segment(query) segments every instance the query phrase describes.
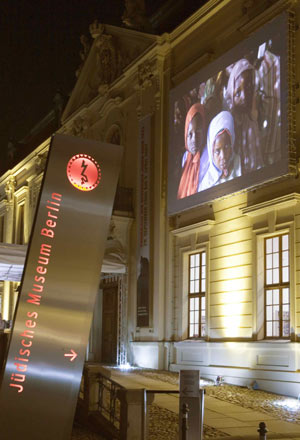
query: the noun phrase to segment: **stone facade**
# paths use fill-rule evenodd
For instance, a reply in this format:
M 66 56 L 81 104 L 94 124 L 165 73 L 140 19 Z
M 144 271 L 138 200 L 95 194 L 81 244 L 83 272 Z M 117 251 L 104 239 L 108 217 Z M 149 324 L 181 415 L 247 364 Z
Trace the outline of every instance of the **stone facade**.
M 286 9 L 299 16 L 299 3 L 291 0 L 280 0 L 253 2 L 238 0 L 210 0 L 171 33 L 155 36 L 127 29 L 93 23 L 90 28 L 92 40 L 91 47 L 84 46 L 83 64 L 78 71 L 78 79 L 62 116 L 60 133 L 124 145 L 124 158 L 118 186 L 131 189 L 133 194 L 133 209 L 114 210 L 115 233 L 126 251 L 126 275 L 120 285 L 124 296 L 120 302 L 123 315 L 118 321 L 122 350 L 119 358 L 144 367 L 174 369 L 199 368 L 202 375 L 212 378 L 223 375 L 228 382 L 246 384 L 256 380 L 263 389 L 298 396 L 300 379 L 300 288 L 300 194 L 298 188 L 298 151 L 294 148 L 294 168 L 287 178 L 268 183 L 260 188 L 232 194 L 171 216 L 167 215 L 169 105 L 170 90 L 248 37 L 254 31 Z M 42 175 L 43 163 L 49 144 L 48 139 L 22 162 L 0 178 L 0 215 L 4 218 L 2 234 L 3 242 L 14 243 L 28 241 Z M 290 265 L 290 338 L 266 340 L 264 336 L 263 297 L 263 285 L 261 267 L 264 237 L 278 233 L 289 233 L 291 246 Z M 148 210 L 150 233 L 150 318 L 148 327 L 136 327 L 138 234 L 136 219 L 137 197 L 140 181 L 138 158 L 140 146 L 139 141 L 141 121 L 150 117 L 150 180 L 151 189 Z M 207 252 L 206 330 L 203 338 L 188 338 L 188 258 L 190 254 L 202 250 Z M 2 285 L 2 313 L 4 319 L 12 319 L 17 287 L 5 281 Z M 291 142 L 298 143 L 300 120 L 291 106 L 288 124 Z M 295 74 L 289 84 L 289 97 L 296 107 L 299 64 L 298 59 L 290 61 Z M 18 212 L 24 205 L 24 232 L 18 231 Z M 294 44 L 300 44 L 297 31 Z

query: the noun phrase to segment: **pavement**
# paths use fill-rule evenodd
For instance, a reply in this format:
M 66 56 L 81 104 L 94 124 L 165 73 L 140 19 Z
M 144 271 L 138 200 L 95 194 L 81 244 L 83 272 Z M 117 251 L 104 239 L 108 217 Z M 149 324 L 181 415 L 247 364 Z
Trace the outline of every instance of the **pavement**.
M 248 440 L 260 438 L 257 431 L 260 422 L 265 422 L 268 430 L 267 438 L 270 439 L 280 438 L 281 440 L 288 439 L 300 440 L 300 423 L 291 422 L 281 419 L 276 412 L 272 412 L 260 411 L 260 405 L 257 409 L 251 409 L 232 402 L 205 395 L 204 426 L 211 428 L 213 434 L 209 435 L 210 438 L 219 438 L 230 437 L 231 440 L 236 439 Z M 143 388 L 151 390 L 178 390 L 178 385 L 165 381 L 163 373 L 150 374 L 150 377 L 134 370 L 126 371 L 115 368 L 110 368 L 111 375 L 111 379 L 117 382 L 121 385 L 127 388 L 134 389 Z M 179 394 L 156 394 L 154 402 L 157 406 L 170 412 L 176 415 L 179 411 Z M 170 440 L 172 436 L 164 438 Z M 300 404 L 298 410 L 300 413 Z

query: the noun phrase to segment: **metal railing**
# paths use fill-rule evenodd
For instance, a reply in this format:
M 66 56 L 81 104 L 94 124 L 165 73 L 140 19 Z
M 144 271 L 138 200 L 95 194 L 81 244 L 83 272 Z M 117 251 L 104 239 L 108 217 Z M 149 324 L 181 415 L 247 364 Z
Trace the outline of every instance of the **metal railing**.
M 97 380 L 99 387 L 97 411 L 99 411 L 119 432 L 121 423 L 120 412 L 121 404 L 119 396 L 119 390 L 124 389 L 123 387 L 111 379 L 105 377 L 101 375 L 98 375 Z
M 78 415 L 84 423 L 92 423 L 97 425 L 114 439 L 118 439 L 125 438 L 121 436 L 121 402 L 120 391 L 125 391 L 126 389 L 110 378 L 98 371 L 92 371 L 88 368 L 85 368 L 81 384 L 79 396 Z
M 141 440 L 147 440 L 149 436 L 148 428 L 149 416 L 148 412 L 149 406 L 153 402 L 155 394 L 160 394 L 179 395 L 179 390 L 170 390 L 128 389 L 111 379 L 107 374 L 103 374 L 95 369 L 91 371 L 87 368 L 85 368 L 79 396 L 83 410 L 84 418 L 84 422 L 92 421 L 95 428 L 95 421 L 96 421 L 102 433 L 112 440 L 131 440 L 133 430 L 135 436 Z M 190 422 L 189 417 L 190 409 L 186 402 L 181 402 L 181 407 L 179 412 L 180 440 L 187 440 L 194 435 L 190 432 Z M 201 431 L 200 438 L 203 439 L 204 397 L 205 390 L 200 389 L 201 409 L 199 416 L 201 420 Z M 258 440 L 267 440 L 267 429 L 265 423 L 261 422 L 258 430 Z M 133 404 L 133 409 L 128 409 Z

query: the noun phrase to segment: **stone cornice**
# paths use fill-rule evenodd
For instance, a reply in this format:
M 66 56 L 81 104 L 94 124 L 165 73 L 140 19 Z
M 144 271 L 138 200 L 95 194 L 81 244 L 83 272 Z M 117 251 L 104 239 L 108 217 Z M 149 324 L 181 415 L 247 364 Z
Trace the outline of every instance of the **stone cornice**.
M 243 8 L 243 2 L 235 0 L 211 0 L 193 14 L 173 31 L 170 34 L 169 40 L 172 47 L 176 45 L 190 34 L 197 28 L 212 18 L 215 14 L 228 6 L 233 5 L 237 7 L 241 6 L 241 12 Z M 297 5 L 298 0 L 276 0 L 274 4 L 267 7 L 259 14 L 254 18 L 249 20 L 248 14 L 241 14 L 240 23 L 239 28 L 236 23 L 233 23 L 233 27 L 245 35 L 249 34 L 262 25 L 273 18 L 281 12 L 289 7 L 291 8 Z M 256 1 L 252 3 L 256 6 L 258 2 Z
M 208 220 L 200 222 L 194 224 L 175 229 L 171 231 L 172 234 L 178 237 L 184 237 L 194 233 L 203 233 L 207 232 L 214 226 L 216 222 L 213 220 Z
M 1 176 L 0 182 L 0 186 L 5 184 L 5 183 L 9 178 L 12 175 L 16 177 L 23 171 L 21 170 L 25 168 L 29 169 L 32 166 L 34 166 L 34 160 L 33 160 L 37 155 L 46 153 L 47 152 L 50 144 L 51 138 L 48 138 L 43 142 L 29 154 L 21 161 L 14 167 Z
M 250 217 L 254 217 L 266 214 L 273 211 L 292 207 L 296 205 L 300 202 L 300 194 L 296 193 L 292 193 L 287 195 L 276 198 L 244 208 L 241 208 L 241 212 L 245 215 Z
M 190 31 L 196 24 L 197 27 L 211 17 L 211 10 L 215 15 L 216 9 L 222 9 L 225 5 L 229 4 L 233 0 L 211 0 L 193 14 L 173 31 L 170 35 L 170 42 L 174 42 L 185 33 Z

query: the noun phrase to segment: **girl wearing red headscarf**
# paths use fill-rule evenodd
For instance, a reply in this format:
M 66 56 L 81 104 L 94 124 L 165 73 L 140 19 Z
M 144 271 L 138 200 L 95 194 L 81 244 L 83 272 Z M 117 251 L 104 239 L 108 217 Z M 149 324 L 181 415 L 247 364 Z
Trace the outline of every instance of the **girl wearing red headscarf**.
M 198 191 L 199 179 L 200 178 L 199 173 L 203 176 L 206 169 L 204 170 L 202 165 L 200 167 L 200 158 L 202 162 L 205 151 L 207 157 L 207 151 L 203 150 L 205 135 L 205 130 L 204 107 L 199 103 L 192 105 L 187 114 L 185 124 L 185 147 L 186 151 L 184 154 L 182 162 L 183 166 L 183 170 L 177 194 L 177 199 L 181 199 L 196 193 Z M 202 164 L 206 167 L 206 162 Z

